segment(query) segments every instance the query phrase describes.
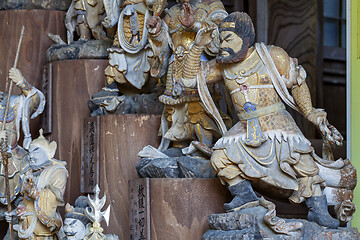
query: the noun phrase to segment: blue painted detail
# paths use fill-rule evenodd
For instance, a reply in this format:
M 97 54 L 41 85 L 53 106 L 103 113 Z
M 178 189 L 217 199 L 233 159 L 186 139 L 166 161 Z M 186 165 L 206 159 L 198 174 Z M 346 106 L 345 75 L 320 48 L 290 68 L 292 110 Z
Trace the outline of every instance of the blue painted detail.
M 11 107 L 10 109 L 9 107 L 6 120 L 7 124 L 8 122 L 12 122 L 14 119 L 14 111 Z M 2 122 L 4 121 L 5 109 L 0 109 L 0 121 Z
M 245 144 L 249 146 L 257 147 L 261 145 L 262 143 L 266 141 L 266 138 L 265 138 L 260 125 L 258 118 L 254 118 L 247 120 L 247 137 L 245 141 Z M 244 106 L 244 109 L 246 113 L 251 112 L 256 110 L 256 104 L 250 103 L 251 102 L 246 102 Z

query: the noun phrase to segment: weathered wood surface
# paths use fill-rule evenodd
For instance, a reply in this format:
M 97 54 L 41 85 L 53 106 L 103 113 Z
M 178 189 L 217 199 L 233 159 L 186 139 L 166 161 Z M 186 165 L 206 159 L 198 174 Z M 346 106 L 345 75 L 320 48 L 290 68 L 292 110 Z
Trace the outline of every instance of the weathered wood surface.
M 71 60 L 69 61 L 61 61 L 52 63 L 52 117 L 52 132 L 49 136 L 49 139 L 57 141 L 58 147 L 57 152 L 55 157 L 68 163 L 67 167 L 69 171 L 69 176 L 64 201 L 74 205 L 75 199 L 80 195 L 81 151 L 81 139 L 83 122 L 85 118 L 91 116 L 87 104 L 88 99 L 102 87 L 105 81 L 104 70 L 107 65 L 107 60 Z
M 127 114 L 125 115 L 110 115 L 88 118 L 84 122 L 84 135 L 88 134 L 89 130 L 87 126 L 91 126 L 91 122 L 94 122 L 95 132 L 94 136 L 98 144 L 94 145 L 94 165 L 92 169 L 96 173 L 93 179 L 98 182 L 101 190 L 101 196 L 105 193 L 107 197 L 107 203 L 111 203 L 111 210 L 110 223 L 108 227 L 104 226 L 104 232 L 118 235 L 120 239 L 129 239 L 129 212 L 130 202 L 128 181 L 139 178 L 138 177 L 135 167 L 139 159 L 137 154 L 141 149 L 147 145 L 158 146 L 159 142 L 158 131 L 160 123 L 160 116 L 150 115 Z M 81 183 L 88 183 L 83 189 L 89 188 L 89 181 L 85 179 Z M 83 159 L 84 166 L 89 163 L 87 158 Z M 83 178 L 90 175 L 84 172 Z M 90 156 L 84 152 L 83 156 Z M 85 166 L 84 171 L 90 168 Z M 85 145 L 83 149 L 89 149 Z M 89 143 L 84 141 L 84 145 Z
M 6 10 L 0 12 L 0 55 L 2 56 L 0 59 L 0 90 L 5 92 L 6 80 L 10 68 L 13 67 L 19 39 L 22 26 L 25 26 L 25 30 L 23 38 L 19 57 L 17 67 L 30 84 L 40 89 L 42 77 L 42 68 L 47 63 L 46 54 L 47 48 L 51 46 L 53 42 L 46 36 L 49 32 L 60 35 L 64 37 L 66 33 L 64 22 L 64 17 L 65 13 L 61 11 L 45 10 Z M 41 121 L 40 117 L 37 118 L 31 121 L 31 132 L 33 136 L 37 136 Z M 19 94 L 21 93 L 18 87 L 14 86 L 12 94 Z
M 11 9 L 40 9 L 59 10 L 64 10 L 66 11 L 70 5 L 71 1 L 72 0 L 1 0 L 0 3 L 0 8 L 1 10 L 6 9 L 4 10 Z
M 138 212 L 133 211 L 141 201 L 139 190 L 139 186 L 144 187 L 144 202 L 147 215 L 144 220 L 144 239 L 150 240 L 161 240 L 165 239 L 170 240 L 201 239 L 202 236 L 209 227 L 207 223 L 207 217 L 211 214 L 224 212 L 223 204 L 231 200 L 230 192 L 223 186 L 218 179 L 151 179 L 147 178 L 145 179 L 137 179 L 129 182 L 130 187 L 132 194 L 130 217 L 132 219 L 137 219 Z M 142 239 L 140 236 L 143 222 L 141 218 L 132 222 L 130 227 L 131 229 L 132 239 Z
M 66 30 L 64 24 L 64 18 L 65 12 L 52 10 L 7 10 L 3 11 L 0 11 L 0 52 L 2 57 L 0 59 L 0 79 L 2 79 L 0 83 L 0 90 L 5 90 L 5 80 L 9 70 L 13 66 L 21 30 L 21 26 L 25 27 L 24 35 L 21 47 L 19 59 L 17 67 L 20 69 L 26 79 L 35 86 L 39 88 L 41 84 L 41 71 L 43 67 L 47 62 L 46 57 L 46 51 L 53 43 L 47 36 L 48 33 L 58 34 L 65 39 Z
M 301 0 L 297 1 L 279 0 L 268 0 L 268 44 L 272 44 L 283 48 L 289 55 L 289 56 L 298 58 L 299 62 L 305 69 L 307 73 L 307 85 L 308 83 L 312 95 L 313 105 L 316 106 L 317 102 L 317 81 L 321 81 L 317 75 L 317 71 L 320 67 L 322 60 L 318 58 L 318 41 L 319 39 L 317 23 L 318 17 L 318 0 Z M 310 123 L 298 114 L 292 114 L 307 138 L 315 138 L 315 130 L 311 123 Z

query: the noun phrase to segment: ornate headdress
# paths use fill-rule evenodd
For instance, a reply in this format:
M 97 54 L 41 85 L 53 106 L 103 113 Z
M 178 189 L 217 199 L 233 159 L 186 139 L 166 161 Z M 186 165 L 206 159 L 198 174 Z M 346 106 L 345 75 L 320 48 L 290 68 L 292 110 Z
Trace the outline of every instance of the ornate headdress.
M 235 22 L 222 22 L 219 27 L 220 28 L 235 28 L 236 27 Z
M 54 156 L 57 148 L 57 144 L 54 140 L 50 143 L 43 135 L 43 130 L 41 129 L 39 130 L 40 136 L 36 139 L 35 139 L 30 143 L 30 147 L 38 147 L 44 150 L 48 155 L 49 159 L 52 159 Z

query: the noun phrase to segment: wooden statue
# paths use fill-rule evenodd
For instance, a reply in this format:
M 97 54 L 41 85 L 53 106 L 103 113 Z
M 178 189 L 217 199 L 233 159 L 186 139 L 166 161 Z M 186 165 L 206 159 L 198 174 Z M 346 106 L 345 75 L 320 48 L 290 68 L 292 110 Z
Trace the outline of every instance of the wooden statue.
M 192 82 L 198 86 L 200 96 L 209 111 L 214 113 L 210 97 L 206 92 L 206 83 L 212 83 L 223 79 L 229 91 L 240 121 L 222 136 L 213 147 L 214 152 L 211 158 L 211 163 L 222 183 L 227 185 L 234 198 L 231 202 L 224 205 L 226 211 L 234 211 L 258 205 L 258 198 L 253 191 L 252 185 L 261 190 L 269 189 L 273 196 L 283 193 L 293 203 L 305 202 L 309 210 L 308 219 L 328 228 L 335 228 L 339 227 L 339 221 L 331 217 L 328 211 L 327 199 L 323 192 L 325 186 L 331 185 L 333 181 L 324 181 L 332 177 L 319 174 L 319 168 L 338 169 L 349 163 L 341 159 L 335 162 L 330 162 L 318 157 L 310 143 L 301 132 L 293 119 L 285 108 L 285 104 L 298 111 L 318 127 L 325 141 L 334 146 L 342 144 L 343 138 L 336 128 L 329 124 L 324 110 L 313 108 L 309 90 L 305 81 L 306 73 L 304 69 L 280 47 L 263 45 L 263 43 L 254 43 L 255 33 L 251 18 L 245 13 L 236 12 L 231 14 L 220 23 L 219 28 L 221 42 L 219 54 L 216 59 L 206 63 L 200 63 L 201 53 L 212 39 L 212 28 L 204 28 L 199 32 L 195 41 L 185 62 L 185 70 L 182 76 L 182 82 Z M 342 187 L 352 190 L 356 184 L 356 178 L 348 177 L 347 185 Z M 221 118 L 216 121 L 221 123 Z
M 106 111 L 110 112 L 115 110 L 119 102 L 123 102 L 123 98 L 116 98 L 119 94 L 119 87 L 121 93 L 125 95 L 133 95 L 139 93 L 143 86 L 150 79 L 150 60 L 153 56 L 153 52 L 148 42 L 147 36 L 148 31 L 144 23 L 154 14 L 159 15 L 162 13 L 157 11 L 162 11 L 165 5 L 165 0 L 123 0 L 104 0 L 106 12 L 106 16 L 103 23 L 106 28 L 111 28 L 117 24 L 117 29 L 112 48 L 108 48 L 109 58 L 109 64 L 105 71 L 106 78 L 105 87 L 99 92 L 93 95 L 89 103 L 89 107 L 92 112 L 100 109 L 98 114 L 102 114 Z
M 220 133 L 215 123 L 204 109 L 199 96 L 195 85 L 181 80 L 186 60 L 198 30 L 207 25 L 214 25 L 222 20 L 227 14 L 221 1 L 217 0 L 181 0 L 177 4 L 171 7 L 162 21 L 158 16 L 151 16 L 146 24 L 149 31 L 149 41 L 154 50 L 155 55 L 152 63 L 151 76 L 158 78 L 166 74 L 166 88 L 164 94 L 159 97 L 160 102 L 164 103 L 165 107 L 162 118 L 160 132 L 163 138 L 161 150 L 167 149 L 171 140 L 174 146 L 185 147 L 189 141 L 195 140 L 198 144 L 197 147 L 201 146 L 206 148 L 212 145 L 213 135 Z M 218 51 L 218 38 L 215 39 L 209 43 L 205 49 L 207 56 L 215 56 Z M 207 61 L 208 60 L 205 54 L 201 54 L 201 61 Z M 167 69 L 166 73 L 163 69 Z
M 70 44 L 74 41 L 74 33 L 76 30 L 79 36 L 79 40 L 90 40 L 92 37 L 96 39 L 108 39 L 102 23 L 105 14 L 105 10 L 103 0 L 73 0 L 66 14 L 65 21 L 65 25 L 67 29 L 67 43 Z
M 63 229 L 66 236 L 65 240 L 66 239 L 73 240 L 83 240 L 86 235 L 89 234 L 89 225 L 91 222 L 89 218 L 85 215 L 85 210 L 89 205 L 87 201 L 87 197 L 83 196 L 79 196 L 76 200 L 74 206 L 74 207 L 67 203 L 65 207 L 65 216 Z
M 101 221 L 104 220 L 107 224 L 109 223 L 110 205 L 103 213 L 101 210 L 105 204 L 106 200 L 106 194 L 103 198 L 99 198 L 100 189 L 97 184 L 94 190 L 95 195 L 93 200 L 88 194 L 88 197 L 82 196 L 78 197 L 75 202 L 75 206 L 73 208 L 70 204 L 66 204 L 65 210 L 64 231 L 66 236 L 63 240 L 67 239 L 78 240 L 82 239 L 91 240 L 102 240 L 100 239 L 115 240 L 119 238 L 116 235 L 108 234 L 103 234 L 103 228 L 101 228 Z
M 66 167 L 66 162 L 60 161 L 53 158 L 57 147 L 56 142 L 49 142 L 42 134 L 42 130 L 40 130 L 40 136 L 30 143 L 29 152 L 30 163 L 29 166 L 30 170 L 25 174 L 21 188 L 21 192 L 24 196 L 23 200 L 16 210 L 16 214 L 19 219 L 18 233 L 19 239 L 58 239 L 57 234 L 62 225 L 62 220 L 57 210 L 58 206 L 64 206 L 63 197 L 65 190 L 68 173 Z

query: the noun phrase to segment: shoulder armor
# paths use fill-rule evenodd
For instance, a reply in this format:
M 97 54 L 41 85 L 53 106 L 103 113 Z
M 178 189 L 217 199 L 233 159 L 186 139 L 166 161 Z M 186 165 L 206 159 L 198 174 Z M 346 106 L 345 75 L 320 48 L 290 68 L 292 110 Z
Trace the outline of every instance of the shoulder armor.
M 271 46 L 270 50 L 270 54 L 281 76 L 283 75 L 287 78 L 289 78 L 290 64 L 290 58 L 284 49 L 281 48 L 276 46 Z

